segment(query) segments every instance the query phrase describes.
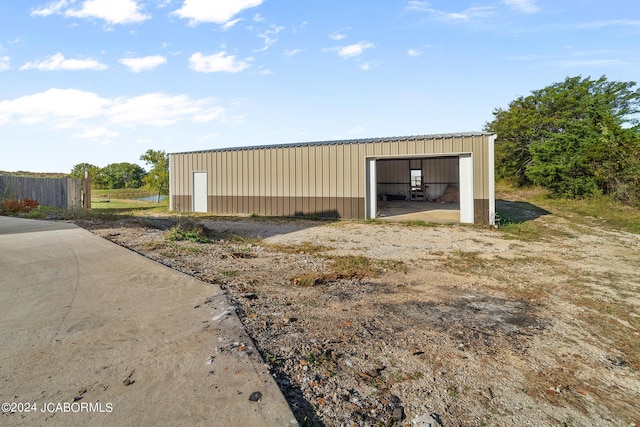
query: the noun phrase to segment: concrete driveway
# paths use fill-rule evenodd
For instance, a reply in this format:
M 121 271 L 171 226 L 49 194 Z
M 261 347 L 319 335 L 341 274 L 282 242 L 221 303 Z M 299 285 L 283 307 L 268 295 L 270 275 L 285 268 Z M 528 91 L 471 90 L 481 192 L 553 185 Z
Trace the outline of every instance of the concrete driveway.
M 175 271 L 102 239 L 72 224 L 0 217 L 0 401 L 3 405 L 0 420 L 1 425 L 189 425 L 238 426 L 284 426 L 297 424 L 286 402 L 220 288 Z

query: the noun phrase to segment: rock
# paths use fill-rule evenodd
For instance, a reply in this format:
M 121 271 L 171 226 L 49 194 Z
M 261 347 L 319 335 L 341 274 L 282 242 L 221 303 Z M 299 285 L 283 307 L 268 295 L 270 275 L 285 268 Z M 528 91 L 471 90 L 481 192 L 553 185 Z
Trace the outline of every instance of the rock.
M 412 421 L 414 427 L 434 427 L 443 426 L 442 422 L 439 416 L 435 412 L 431 414 L 426 414 L 416 417 Z
M 251 394 L 249 397 L 249 401 L 253 402 L 257 402 L 261 401 L 262 397 L 262 393 L 260 391 L 256 391 L 252 393 Z
M 401 403 L 401 401 L 399 397 L 395 395 L 390 395 L 389 400 L 391 404 L 395 406 L 399 406 Z
M 405 416 L 404 413 L 404 408 L 401 406 L 397 406 L 399 407 L 394 408 L 392 414 L 392 418 L 397 421 L 401 421 L 403 420 Z

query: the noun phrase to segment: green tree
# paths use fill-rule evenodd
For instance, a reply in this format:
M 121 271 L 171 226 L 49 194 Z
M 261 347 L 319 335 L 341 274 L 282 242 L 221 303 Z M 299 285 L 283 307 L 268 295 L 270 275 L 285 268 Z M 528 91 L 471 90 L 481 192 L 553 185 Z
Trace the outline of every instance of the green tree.
M 149 149 L 139 158 L 147 164 L 151 166 L 151 168 L 144 178 L 143 180 L 147 188 L 157 193 L 158 197 L 158 203 L 160 200 L 160 196 L 168 194 L 169 190 L 169 162 L 168 155 L 164 152 L 166 151 Z
M 70 176 L 73 178 L 85 178 L 85 171 L 89 171 L 92 181 L 92 187 L 96 189 L 101 189 L 108 188 L 101 168 L 97 166 L 87 163 L 79 163 L 74 166 L 71 171 Z
M 494 120 L 485 125 L 485 130 L 497 133 L 496 158 L 496 175 L 522 185 L 532 183 L 548 187 L 552 196 L 573 197 L 582 197 L 605 193 L 612 194 L 628 203 L 638 203 L 639 192 L 637 171 L 640 166 L 640 129 L 638 125 L 638 113 L 640 109 L 640 89 L 634 89 L 637 83 L 608 81 L 604 76 L 596 80 L 579 76 L 567 78 L 562 82 L 534 91 L 527 97 L 522 96 L 511 102 L 507 110 L 499 108 L 494 111 Z
M 143 185 L 143 179 L 146 174 L 145 170 L 137 164 L 123 162 L 121 163 L 115 163 L 105 166 L 102 171 L 108 189 L 138 188 Z

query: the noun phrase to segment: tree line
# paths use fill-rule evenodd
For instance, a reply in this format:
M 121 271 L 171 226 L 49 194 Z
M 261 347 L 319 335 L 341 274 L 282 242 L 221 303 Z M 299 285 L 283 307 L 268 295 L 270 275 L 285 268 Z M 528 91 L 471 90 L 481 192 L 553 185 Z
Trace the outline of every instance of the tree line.
M 596 80 L 576 75 L 511 101 L 506 109 L 495 108 L 493 121 L 485 123 L 484 130 L 497 134 L 495 151 L 496 163 L 496 176 L 520 186 L 535 184 L 547 188 L 551 197 L 584 198 L 607 194 L 628 205 L 640 206 L 640 91 L 634 82 L 609 81 L 605 75 Z M 86 163 L 75 165 L 71 173 L 71 177 L 83 177 L 86 169 L 92 174 L 94 188 L 101 189 L 146 187 L 160 194 L 167 194 L 169 189 L 168 157 L 164 151 L 148 150 L 139 158 L 151 167 L 149 172 L 132 163 L 113 163 L 102 168 Z
M 92 180 L 92 187 L 96 189 L 117 189 L 138 188 L 145 187 L 160 195 L 168 194 L 169 186 L 169 166 L 168 155 L 163 151 L 159 151 L 149 149 L 139 158 L 150 167 L 148 172 L 140 166 L 136 164 L 126 162 L 109 164 L 103 168 L 87 163 L 80 163 L 75 165 L 72 169 L 70 174 L 72 178 L 84 178 L 86 170 L 90 173 Z
M 485 131 L 496 132 L 496 176 L 522 186 L 533 184 L 547 188 L 551 197 L 585 198 L 605 194 L 627 204 L 640 206 L 640 89 L 635 89 L 636 83 L 609 81 L 605 76 L 595 79 L 578 77 L 571 77 L 513 100 L 506 109 L 498 108 L 493 111 L 494 120 L 485 124 Z

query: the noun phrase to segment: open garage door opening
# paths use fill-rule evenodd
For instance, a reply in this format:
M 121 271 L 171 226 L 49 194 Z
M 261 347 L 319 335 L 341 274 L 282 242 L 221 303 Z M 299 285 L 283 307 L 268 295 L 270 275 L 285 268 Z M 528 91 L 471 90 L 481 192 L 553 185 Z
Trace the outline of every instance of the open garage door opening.
M 439 223 L 474 223 L 473 176 L 471 154 L 456 154 L 456 155 L 403 158 L 388 158 L 368 159 L 368 162 L 375 162 L 375 165 L 369 164 L 367 169 L 372 173 L 367 181 L 369 201 L 369 212 L 375 212 L 375 217 L 382 220 L 386 219 L 396 221 L 419 221 Z

